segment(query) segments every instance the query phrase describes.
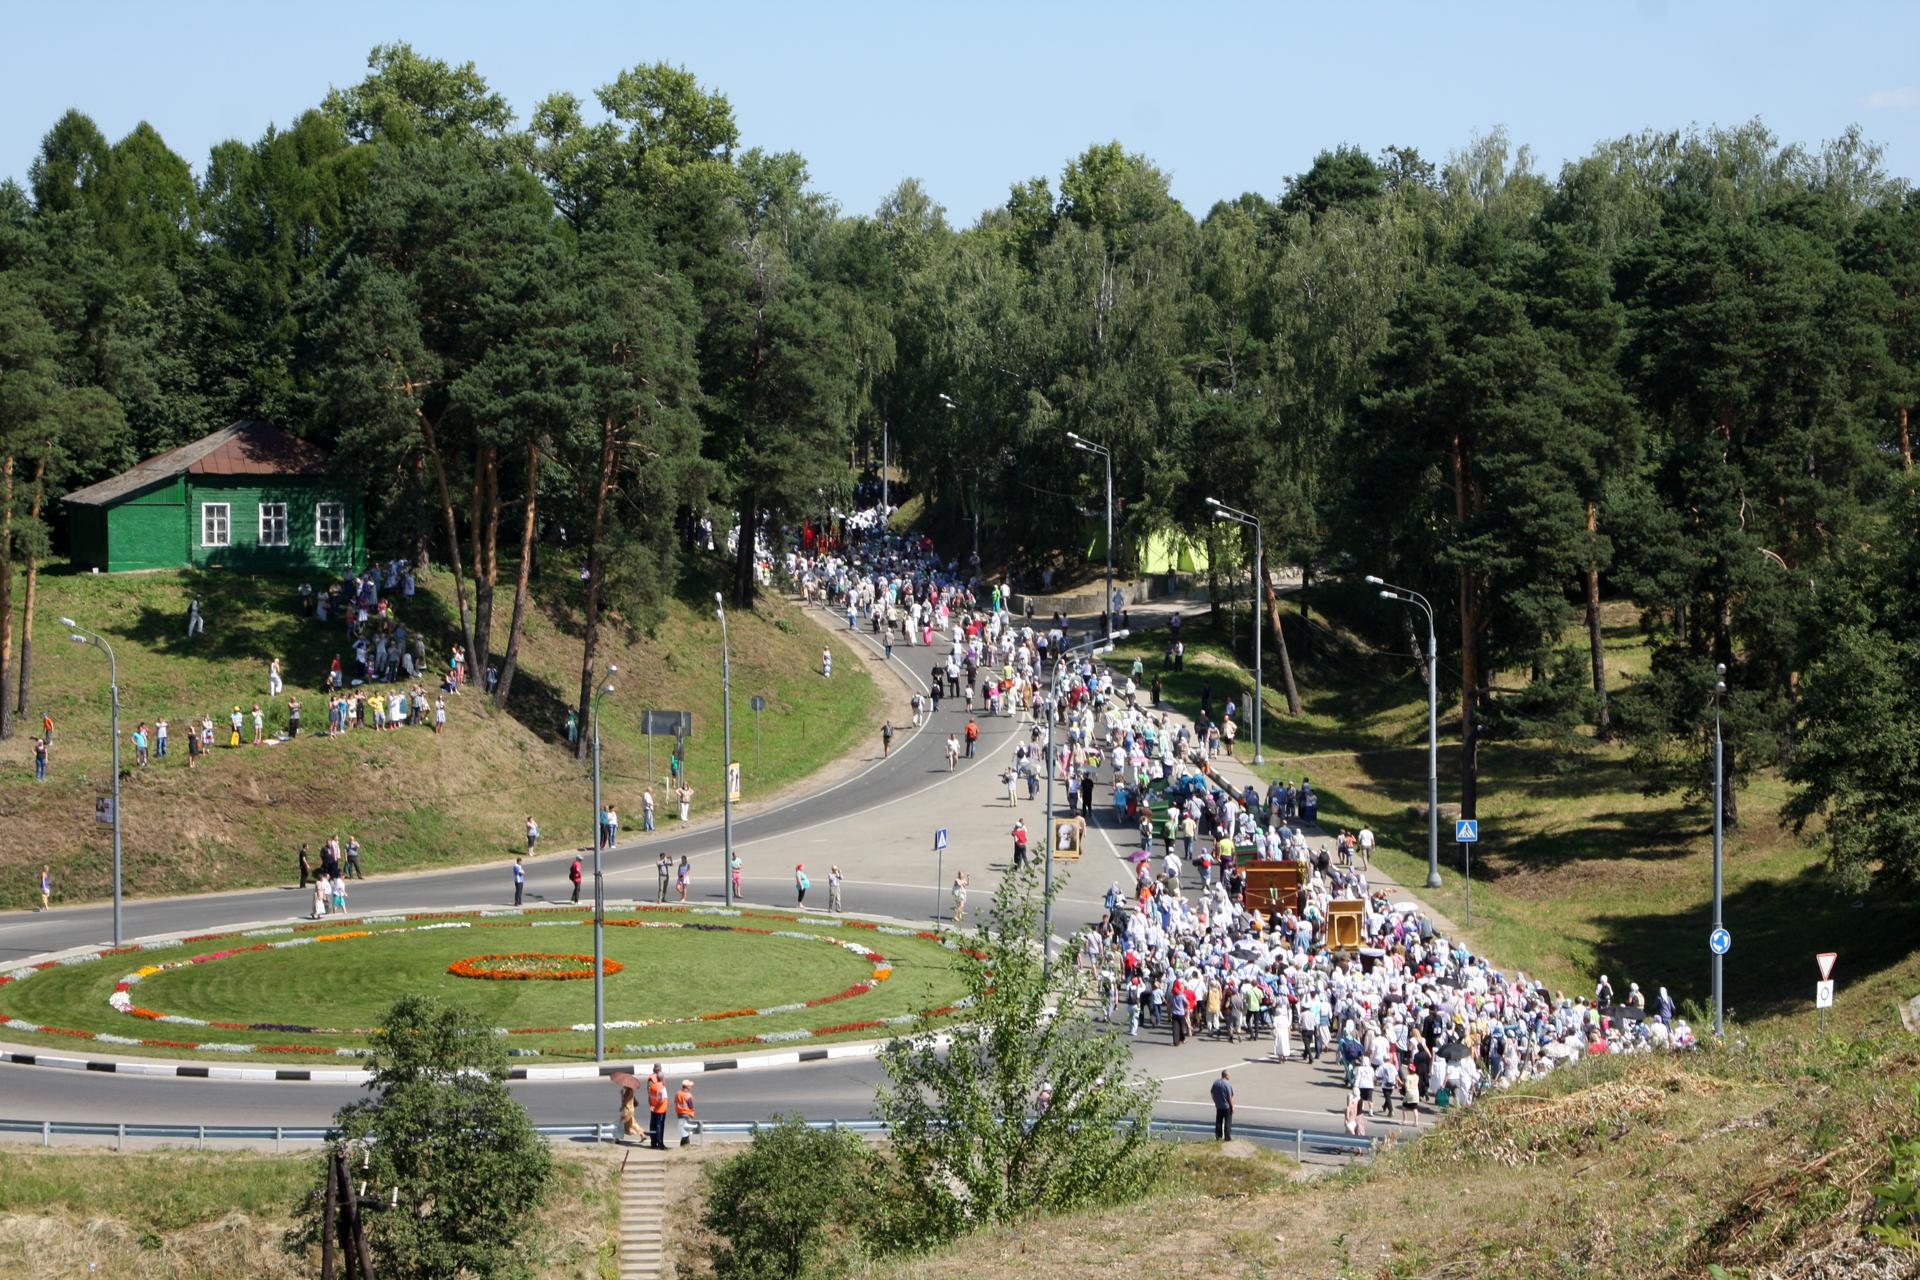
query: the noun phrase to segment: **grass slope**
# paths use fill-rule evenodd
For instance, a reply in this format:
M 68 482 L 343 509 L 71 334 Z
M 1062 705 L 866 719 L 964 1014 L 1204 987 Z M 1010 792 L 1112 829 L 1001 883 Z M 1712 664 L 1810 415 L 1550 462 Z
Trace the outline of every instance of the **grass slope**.
M 109 637 L 120 666 L 123 733 L 164 716 L 174 728 L 169 758 L 138 770 L 123 739 L 125 880 L 129 894 L 176 893 L 290 881 L 298 845 L 356 833 L 372 873 L 508 856 L 521 848 L 524 819 L 537 817 L 549 850 L 586 842 L 591 812 L 590 771 L 562 739 L 566 709 L 578 686 L 580 584 L 545 578 L 525 630 L 511 705 L 501 712 L 471 688 L 450 702 L 447 732 L 438 740 L 425 728 L 313 737 L 326 720 L 321 685 L 331 655 L 348 652 L 343 631 L 300 618 L 296 578 L 194 571 L 112 576 L 48 573 L 41 582 L 29 713 L 0 751 L 0 908 L 29 905 L 41 861 L 53 864 L 57 902 L 99 898 L 111 884 L 108 829 L 93 822 L 93 799 L 110 788 L 106 660 L 96 649 L 68 643 L 56 619 L 69 615 Z M 769 595 L 757 612 L 730 614 L 735 758 L 743 764 L 745 800 L 763 799 L 833 762 L 868 737 L 880 693 L 861 664 L 843 661 L 831 682 L 818 677 L 821 634 L 791 607 Z M 639 713 L 647 708 L 693 712 L 688 764 L 696 818 L 716 813 L 721 798 L 720 629 L 709 605 L 674 601 L 650 636 L 613 621 L 603 628 L 602 656 L 622 671 L 602 715 L 606 794 L 636 834 L 649 756 Z M 266 700 L 266 663 L 275 655 L 303 705 L 303 735 L 291 745 L 216 751 L 189 772 L 183 734 L 187 717 L 212 714 L 223 743 L 226 710 Z M 449 575 L 434 572 L 398 613 L 428 640 L 429 667 L 441 670 L 457 629 Z M 50 779 L 33 783 L 30 744 L 45 711 L 57 722 Z M 662 816 L 671 811 L 663 784 L 672 741 L 654 741 L 651 773 Z M 182 634 L 187 599 L 201 595 L 208 630 L 190 642 Z M 681 592 L 688 601 L 711 600 L 711 583 L 692 572 Z M 766 696 L 758 761 L 748 698 Z M 508 594 L 496 606 L 496 639 L 502 646 L 512 603 Z M 284 701 L 270 710 L 269 731 L 284 724 Z
M 151 1152 L 118 1154 L 76 1150 L 35 1150 L 15 1145 L 0 1160 L 0 1272 L 13 1280 L 40 1280 L 91 1275 L 163 1280 L 289 1280 L 318 1274 L 318 1248 L 295 1254 L 282 1246 L 302 1198 L 320 1185 L 319 1167 L 313 1155 L 272 1156 L 241 1152 Z M 616 1275 L 618 1164 L 610 1160 L 559 1154 L 552 1193 L 540 1216 L 535 1275 L 540 1280 L 595 1280 Z
M 1572 745 L 1487 740 L 1480 749 L 1480 835 L 1472 861 L 1472 938 L 1478 951 L 1570 990 L 1586 992 L 1604 971 L 1622 992 L 1627 981 L 1669 988 L 1677 1001 L 1708 997 L 1711 906 L 1711 806 L 1676 792 L 1648 795 L 1625 747 L 1584 738 Z M 1305 649 L 1290 625 L 1304 714 L 1290 718 L 1270 659 L 1264 711 L 1265 766 L 1247 766 L 1262 777 L 1313 780 L 1323 829 L 1371 824 L 1380 837 L 1380 863 L 1402 885 L 1425 884 L 1426 689 L 1410 657 L 1366 652 L 1316 614 L 1315 638 Z M 1736 1014 L 1775 1013 L 1810 1005 L 1816 952 L 1839 951 L 1842 984 L 1898 964 L 1914 945 L 1900 918 L 1916 904 L 1906 895 L 1869 903 L 1835 894 L 1821 875 L 1819 856 L 1780 824 L 1787 788 L 1776 775 L 1749 776 L 1740 797 L 1743 822 L 1726 835 L 1724 918 L 1736 941 L 1724 968 L 1728 1007 Z M 1217 628 L 1189 625 L 1187 670 L 1163 675 L 1166 700 L 1191 715 L 1210 681 L 1216 717 L 1230 692 L 1244 704 L 1252 681 Z M 1646 645 L 1629 614 L 1616 604 L 1606 617 L 1610 680 L 1618 687 L 1646 669 Z M 1442 830 L 1443 888 L 1422 894 L 1458 925 L 1467 917 L 1461 851 Z M 1439 774 L 1442 804 L 1458 798 L 1457 712 L 1442 704 Z M 1122 646 L 1115 658 L 1140 657 L 1157 670 L 1163 640 L 1151 638 Z M 1244 765 L 1252 758 L 1251 725 L 1243 714 L 1238 755 Z

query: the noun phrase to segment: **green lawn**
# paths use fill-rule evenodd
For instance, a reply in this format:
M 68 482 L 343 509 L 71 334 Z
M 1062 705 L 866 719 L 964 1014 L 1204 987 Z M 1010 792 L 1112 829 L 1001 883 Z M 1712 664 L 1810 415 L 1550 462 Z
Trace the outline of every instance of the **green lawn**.
M 189 1053 L 206 1043 L 255 1046 L 239 1055 L 201 1048 L 201 1056 L 321 1059 L 366 1044 L 366 1032 L 402 994 L 425 993 L 465 1005 L 510 1035 L 516 1054 L 577 1057 L 585 1046 L 573 1026 L 593 1020 L 591 980 L 490 980 L 452 975 L 447 966 L 477 955 L 592 955 L 591 919 L 581 913 L 543 910 L 521 916 L 496 914 L 311 924 L 289 929 L 218 935 L 48 969 L 0 986 L 0 1014 L 19 1021 L 4 1026 L 6 1038 L 73 1046 L 77 1033 L 118 1037 L 106 1042 L 133 1052 Z M 765 1035 L 812 1040 L 887 1033 L 876 1023 L 947 1005 L 962 992 L 953 952 L 932 936 L 772 914 L 650 909 L 613 916 L 605 933 L 605 954 L 622 968 L 605 979 L 608 1021 L 656 1023 L 609 1029 L 609 1043 L 632 1049 L 709 1046 L 737 1037 Z M 116 985 L 132 974 L 142 975 L 126 989 L 126 1000 L 147 1014 L 195 1019 L 205 1025 L 177 1024 L 111 1007 Z M 836 944 L 842 940 L 881 954 L 881 963 Z M 720 1018 L 702 1016 L 757 1008 L 768 1013 Z M 20 1022 L 57 1030 L 21 1031 Z
M 109 888 L 108 830 L 93 821 L 94 799 L 110 788 L 106 659 L 94 648 L 68 643 L 57 618 L 69 615 L 109 637 L 119 662 L 123 732 L 165 716 L 174 728 L 169 758 L 138 769 L 123 741 L 123 819 L 127 890 L 144 895 L 289 882 L 300 842 L 314 848 L 330 834 L 357 835 L 373 873 L 506 857 L 520 849 L 526 816 L 538 819 L 550 849 L 586 842 L 591 814 L 590 769 L 564 742 L 565 703 L 578 691 L 580 585 L 565 574 L 543 579 L 525 631 L 512 701 L 501 711 L 471 688 L 450 702 L 447 732 L 437 737 L 425 728 L 315 737 L 326 718 L 319 686 L 332 653 L 345 650 L 343 632 L 301 619 L 295 578 L 208 571 L 107 576 L 53 572 L 42 578 L 34 644 L 31 707 L 16 736 L 0 752 L 0 909 L 32 903 L 40 862 L 51 862 L 57 903 L 97 899 Z M 774 595 L 757 610 L 730 614 L 735 759 L 743 765 L 745 800 L 762 800 L 870 743 L 881 693 L 861 663 L 843 661 L 830 682 L 817 675 L 822 632 Z M 603 629 L 602 659 L 622 669 L 602 713 L 606 798 L 619 805 L 637 835 L 640 791 L 650 776 L 663 810 L 671 740 L 648 741 L 640 730 L 643 709 L 686 710 L 695 718 L 687 765 L 699 818 L 717 813 L 722 791 L 721 651 L 706 568 L 695 564 L 660 624 L 647 634 L 611 618 Z M 281 657 L 288 690 L 303 699 L 303 735 L 288 745 L 217 750 L 189 771 L 183 735 L 187 717 L 213 714 L 224 742 L 224 714 L 234 705 L 265 704 L 270 732 L 284 724 L 284 704 L 266 698 L 266 667 L 272 656 Z M 402 621 L 429 639 L 429 661 L 440 669 L 457 630 L 449 576 L 434 572 L 398 610 Z M 30 743 L 44 712 L 57 722 L 50 779 L 33 782 Z M 189 642 L 180 624 L 190 592 L 202 596 L 208 630 Z M 757 754 L 751 696 L 765 695 Z M 510 599 L 497 606 L 496 638 L 503 647 Z
M 1677 792 L 1648 794 L 1625 748 L 1584 739 L 1569 747 L 1539 742 L 1485 742 L 1480 751 L 1480 842 L 1473 850 L 1472 943 L 1495 960 L 1570 990 L 1586 992 L 1604 971 L 1621 991 L 1627 981 L 1669 988 L 1676 1001 L 1705 1000 L 1710 990 L 1711 807 Z M 1304 714 L 1289 717 L 1269 650 L 1263 778 L 1312 779 L 1326 831 L 1369 823 L 1379 835 L 1381 865 L 1402 885 L 1425 884 L 1426 690 L 1408 656 L 1363 652 L 1318 633 L 1308 652 L 1295 651 Z M 1778 819 L 1788 788 L 1776 775 L 1758 774 L 1744 779 L 1741 826 L 1726 833 L 1724 918 L 1736 941 L 1725 966 L 1727 1007 L 1737 1016 L 1810 1011 L 1815 952 L 1839 951 L 1841 985 L 1885 971 L 1908 954 L 1912 938 L 1899 923 L 1918 902 L 1908 894 L 1863 901 L 1835 894 L 1821 875 L 1818 852 L 1799 843 Z M 1187 670 L 1163 675 L 1166 699 L 1191 715 L 1210 680 L 1216 717 L 1230 691 L 1245 702 L 1251 674 L 1234 663 L 1222 632 L 1204 625 L 1189 625 Z M 1646 669 L 1646 643 L 1621 605 L 1605 614 L 1610 680 L 1616 688 Z M 1462 852 L 1442 831 L 1442 889 L 1420 892 L 1458 925 L 1467 920 Z M 1458 801 L 1457 710 L 1442 702 L 1439 771 L 1441 804 Z M 1163 641 L 1149 637 L 1116 653 L 1158 666 Z M 1251 724 L 1243 714 L 1238 754 L 1244 764 L 1251 758 Z

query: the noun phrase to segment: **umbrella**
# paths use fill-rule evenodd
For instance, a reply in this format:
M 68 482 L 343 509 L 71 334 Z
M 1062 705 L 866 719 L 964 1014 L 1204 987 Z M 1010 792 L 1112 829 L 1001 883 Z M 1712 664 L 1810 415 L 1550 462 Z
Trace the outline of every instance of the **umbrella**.
M 645 1089 L 646 1081 L 642 1078 L 629 1072 L 616 1072 L 609 1073 L 607 1078 L 616 1085 L 637 1089 Z
M 1413 901 L 1409 900 L 1393 904 L 1392 910 L 1404 914 L 1417 914 L 1421 909 L 1420 905 Z
M 1142 848 L 1136 848 L 1128 853 L 1127 857 L 1129 861 L 1137 864 L 1149 860 L 1151 856 L 1150 850 Z
M 1440 1052 L 1440 1057 L 1449 1061 L 1458 1061 L 1471 1056 L 1471 1050 L 1465 1042 L 1456 1040 L 1443 1047 Z

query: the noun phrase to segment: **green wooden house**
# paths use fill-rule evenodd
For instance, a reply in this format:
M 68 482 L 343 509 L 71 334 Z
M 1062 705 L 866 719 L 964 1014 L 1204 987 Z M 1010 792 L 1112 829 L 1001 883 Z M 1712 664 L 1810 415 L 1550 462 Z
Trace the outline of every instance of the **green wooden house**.
M 329 472 L 327 453 L 262 421 L 247 418 L 194 442 L 147 459 L 126 472 L 65 496 L 74 562 L 106 572 L 219 565 L 251 570 L 348 570 L 364 562 L 364 505 L 358 491 Z

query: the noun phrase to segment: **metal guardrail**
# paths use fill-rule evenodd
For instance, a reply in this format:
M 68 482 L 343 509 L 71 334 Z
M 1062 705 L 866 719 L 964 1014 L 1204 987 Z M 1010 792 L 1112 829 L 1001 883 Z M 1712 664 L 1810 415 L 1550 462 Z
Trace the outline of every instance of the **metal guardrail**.
M 54 1137 L 87 1137 L 112 1140 L 118 1150 L 129 1140 L 189 1142 L 203 1149 L 208 1141 L 272 1142 L 277 1153 L 288 1143 L 323 1142 L 335 1131 L 331 1126 L 244 1126 L 88 1122 L 0 1119 L 0 1133 L 39 1138 L 42 1146 L 51 1146 Z M 1339 1133 L 1256 1125 L 1235 1125 L 1235 1136 L 1266 1146 L 1289 1149 L 1297 1159 L 1307 1154 L 1365 1155 L 1375 1151 L 1379 1140 Z M 603 1142 L 612 1138 L 617 1125 L 611 1123 L 542 1125 L 536 1131 L 548 1138 Z M 1212 1138 L 1213 1132 L 1210 1122 L 1154 1119 L 1149 1126 L 1151 1135 L 1178 1138 Z M 885 1122 L 873 1119 L 807 1121 L 808 1127 L 875 1135 L 887 1132 Z M 761 1122 L 701 1122 L 702 1134 L 749 1136 L 761 1129 Z

